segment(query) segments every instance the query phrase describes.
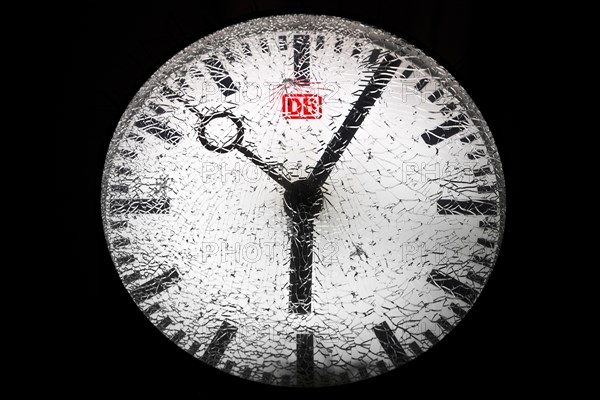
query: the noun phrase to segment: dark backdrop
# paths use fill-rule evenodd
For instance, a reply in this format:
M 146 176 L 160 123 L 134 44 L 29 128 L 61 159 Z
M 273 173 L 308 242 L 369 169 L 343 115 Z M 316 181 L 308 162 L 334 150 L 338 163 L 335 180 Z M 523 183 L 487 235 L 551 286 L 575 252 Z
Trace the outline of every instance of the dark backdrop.
M 69 325 L 58 353 L 67 360 L 56 364 L 57 385 L 85 398 L 101 394 L 112 397 L 126 393 L 133 398 L 210 398 L 268 393 L 277 396 L 375 396 L 383 398 L 404 398 L 411 396 L 444 395 L 517 390 L 519 384 L 528 381 L 526 372 L 534 361 L 528 350 L 537 330 L 525 316 L 531 307 L 524 299 L 523 271 L 529 267 L 521 261 L 517 250 L 519 223 L 519 133 L 516 119 L 517 93 L 526 89 L 517 72 L 520 66 L 519 44 L 528 40 L 519 29 L 519 7 L 512 5 L 481 6 L 468 2 L 390 2 L 375 0 L 351 3 L 344 1 L 250 1 L 218 0 L 181 3 L 168 1 L 127 6 L 86 5 L 54 20 L 59 43 L 65 54 L 58 62 L 62 81 L 62 96 L 57 103 L 61 140 L 56 142 L 58 177 L 69 184 L 56 197 L 73 199 L 57 205 L 63 233 L 72 239 L 65 255 L 57 256 L 73 261 L 68 301 Z M 508 197 L 508 215 L 504 241 L 496 269 L 477 303 L 463 321 L 439 344 L 414 361 L 390 373 L 352 385 L 316 390 L 295 390 L 265 386 L 235 378 L 205 366 L 180 350 L 153 327 L 138 310 L 121 284 L 105 245 L 100 214 L 101 175 L 106 151 L 113 132 L 128 103 L 150 75 L 177 52 L 201 37 L 231 24 L 256 17 L 292 12 L 338 15 L 375 25 L 410 41 L 446 67 L 468 91 L 484 115 L 494 135 L 505 169 Z

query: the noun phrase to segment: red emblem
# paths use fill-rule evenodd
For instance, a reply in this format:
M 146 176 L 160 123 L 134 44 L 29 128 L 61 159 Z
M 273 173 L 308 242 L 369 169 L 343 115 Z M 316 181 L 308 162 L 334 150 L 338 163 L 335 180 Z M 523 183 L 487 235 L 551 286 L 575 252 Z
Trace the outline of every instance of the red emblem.
M 287 94 L 287 93 L 282 96 L 282 113 L 285 119 L 320 119 L 322 116 L 322 111 L 323 97 L 319 95 L 308 93 Z

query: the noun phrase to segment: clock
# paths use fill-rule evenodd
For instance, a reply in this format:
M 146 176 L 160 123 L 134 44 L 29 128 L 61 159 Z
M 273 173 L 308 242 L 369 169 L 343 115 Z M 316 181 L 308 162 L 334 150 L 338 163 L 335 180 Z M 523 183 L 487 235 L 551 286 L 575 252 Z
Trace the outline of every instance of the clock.
M 122 283 L 140 310 L 164 336 L 193 357 L 220 370 L 248 380 L 283 386 L 328 386 L 353 382 L 382 374 L 413 360 L 438 342 L 468 313 L 490 276 L 501 245 L 505 212 L 505 188 L 500 158 L 489 129 L 473 101 L 443 67 L 404 40 L 360 23 L 330 16 L 288 15 L 256 19 L 228 27 L 197 41 L 164 64 L 138 92 L 119 121 L 108 151 L 103 176 L 101 206 L 107 244 Z

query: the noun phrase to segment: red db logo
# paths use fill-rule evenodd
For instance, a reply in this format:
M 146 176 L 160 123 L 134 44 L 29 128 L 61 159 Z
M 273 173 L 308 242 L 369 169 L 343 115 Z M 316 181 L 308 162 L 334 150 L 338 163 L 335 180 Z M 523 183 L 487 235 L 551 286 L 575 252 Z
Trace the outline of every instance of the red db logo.
M 282 97 L 282 112 L 285 119 L 320 119 L 322 116 L 322 107 L 323 97 L 315 94 L 284 94 Z

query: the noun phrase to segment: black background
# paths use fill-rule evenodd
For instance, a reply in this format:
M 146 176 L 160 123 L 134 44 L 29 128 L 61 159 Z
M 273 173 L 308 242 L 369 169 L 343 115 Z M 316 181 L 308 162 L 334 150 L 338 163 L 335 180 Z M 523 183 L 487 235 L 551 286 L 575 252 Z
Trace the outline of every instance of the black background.
M 281 1 L 242 1 L 220 0 L 213 2 L 145 2 L 134 7 L 93 5 L 69 11 L 73 16 L 56 19 L 55 29 L 65 53 L 60 67 L 63 80 L 58 119 L 64 139 L 56 142 L 58 174 L 71 184 L 57 196 L 76 200 L 60 203 L 57 208 L 63 228 L 72 239 L 68 258 L 74 261 L 71 287 L 75 288 L 68 300 L 71 328 L 60 353 L 71 361 L 61 364 L 56 384 L 83 398 L 96 395 L 117 396 L 125 393 L 135 398 L 195 398 L 261 394 L 280 396 L 370 396 L 397 397 L 511 391 L 527 380 L 526 371 L 534 362 L 526 347 L 532 339 L 522 335 L 529 329 L 525 315 L 530 307 L 524 300 L 523 270 L 527 268 L 517 255 L 520 183 L 519 148 L 514 93 L 520 86 L 512 72 L 520 43 L 527 40 L 519 29 L 518 8 L 513 5 L 482 6 L 467 2 L 388 2 L 371 0 L 367 2 Z M 120 117 L 139 88 L 162 64 L 183 48 L 205 35 L 234 23 L 257 17 L 292 12 L 337 15 L 374 25 L 408 40 L 431 56 L 452 73 L 473 98 L 490 126 L 500 152 L 506 176 L 508 212 L 504 241 L 497 266 L 479 300 L 463 321 L 439 344 L 414 361 L 388 374 L 350 385 L 321 389 L 289 389 L 267 386 L 238 379 L 205 366 L 180 350 L 152 326 L 139 311 L 122 286 L 110 258 L 104 239 L 100 214 L 100 192 L 102 168 L 110 139 Z

